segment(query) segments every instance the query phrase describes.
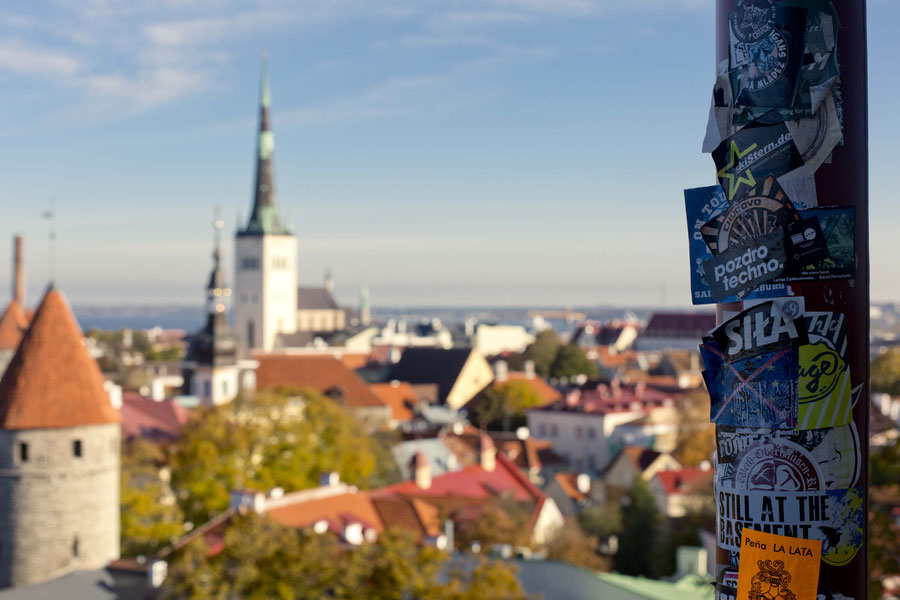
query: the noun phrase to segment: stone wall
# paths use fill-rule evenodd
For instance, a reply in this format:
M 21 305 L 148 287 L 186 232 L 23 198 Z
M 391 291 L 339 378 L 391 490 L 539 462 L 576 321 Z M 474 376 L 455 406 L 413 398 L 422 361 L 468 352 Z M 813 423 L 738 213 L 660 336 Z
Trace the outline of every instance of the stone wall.
M 52 579 L 73 570 L 101 568 L 119 556 L 120 514 L 119 510 L 120 424 L 109 424 L 71 428 L 13 431 L 0 429 L 0 587 L 37 582 Z M 75 441 L 80 441 L 81 457 L 75 456 Z M 27 444 L 27 460 L 22 460 L 22 443 Z

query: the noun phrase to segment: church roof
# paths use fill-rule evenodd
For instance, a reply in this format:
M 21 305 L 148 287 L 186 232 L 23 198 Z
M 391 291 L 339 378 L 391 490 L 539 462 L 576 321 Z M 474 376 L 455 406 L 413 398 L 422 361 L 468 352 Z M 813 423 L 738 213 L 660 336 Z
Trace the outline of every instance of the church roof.
M 240 236 L 275 235 L 290 235 L 291 231 L 282 222 L 276 200 L 273 153 L 274 153 L 274 136 L 271 130 L 269 112 L 270 96 L 267 72 L 264 64 L 261 82 L 259 128 L 257 144 L 257 159 L 254 192 L 254 202 L 250 219 L 245 229 L 239 232 Z
M 15 299 L 11 301 L 6 310 L 0 318 L 0 350 L 15 350 L 18 346 L 28 326 L 28 318 L 20 303 Z
M 298 287 L 298 310 L 336 310 L 339 308 L 331 292 L 326 287 Z
M 104 386 L 104 378 L 97 364 L 89 355 L 83 343 L 81 332 L 62 294 L 51 286 L 46 293 L 17 351 L 0 382 L 0 427 L 7 429 L 27 429 L 60 428 L 120 422 L 120 415 L 112 406 Z

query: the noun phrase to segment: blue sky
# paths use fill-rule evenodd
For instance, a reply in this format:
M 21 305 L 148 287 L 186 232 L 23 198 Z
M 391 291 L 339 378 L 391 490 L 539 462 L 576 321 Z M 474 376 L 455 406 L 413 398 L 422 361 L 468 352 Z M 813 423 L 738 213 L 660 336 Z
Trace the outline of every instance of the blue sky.
M 240 2 L 220 0 L 82 0 L 78 2 L 6 0 L 0 7 L 0 153 L 4 186 L 0 187 L 0 265 L 7 265 L 11 234 L 25 233 L 32 300 L 49 278 L 48 223 L 39 218 L 54 198 L 58 220 L 56 280 L 73 303 L 199 303 L 210 262 L 213 209 L 220 205 L 229 231 L 250 208 L 260 54 L 269 52 L 278 201 L 300 237 L 300 281 L 318 283 L 326 266 L 333 268 L 340 301 L 354 303 L 359 284 L 369 284 L 374 305 L 468 304 L 523 305 L 606 304 L 689 305 L 689 277 L 682 188 L 713 184 L 712 160 L 699 152 L 713 77 L 713 0 L 317 0 Z M 900 216 L 893 176 L 898 134 L 896 57 L 900 55 L 900 2 L 869 1 L 872 296 L 878 300 L 900 300 L 895 239 Z M 9 270 L 0 267 L 0 300 L 7 295 Z

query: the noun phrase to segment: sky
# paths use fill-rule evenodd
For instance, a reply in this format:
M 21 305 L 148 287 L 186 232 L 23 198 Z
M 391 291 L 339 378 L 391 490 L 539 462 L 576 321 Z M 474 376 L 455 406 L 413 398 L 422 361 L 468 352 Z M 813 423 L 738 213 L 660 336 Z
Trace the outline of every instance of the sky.
M 459 305 L 690 305 L 688 249 L 682 190 L 715 183 L 712 159 L 700 152 L 714 75 L 714 1 L 708 0 L 98 0 L 5 0 L 0 8 L 0 301 L 8 296 L 11 235 L 25 235 L 29 298 L 34 301 L 51 277 L 74 304 L 201 304 L 211 260 L 214 210 L 220 206 L 228 233 L 250 215 L 260 58 L 269 55 L 278 202 L 299 237 L 299 277 L 302 284 L 317 284 L 330 266 L 341 303 L 355 304 L 360 285 L 368 285 L 374 306 Z M 896 237 L 900 216 L 893 177 L 900 122 L 897 111 L 900 2 L 869 0 L 871 287 L 873 301 L 900 300 Z M 52 223 L 41 216 L 54 208 L 55 252 L 48 239 Z M 231 234 L 222 246 L 230 270 Z

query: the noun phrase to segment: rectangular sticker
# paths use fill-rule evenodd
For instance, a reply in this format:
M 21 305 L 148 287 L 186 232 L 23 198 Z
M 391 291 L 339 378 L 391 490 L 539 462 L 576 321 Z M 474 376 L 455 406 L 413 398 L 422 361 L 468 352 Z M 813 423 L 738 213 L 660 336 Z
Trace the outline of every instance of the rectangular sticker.
M 795 600 L 816 600 L 822 548 L 822 542 L 766 533 L 745 527 L 742 531 L 742 548 L 738 574 L 737 598 L 791 598 Z
M 859 487 L 835 490 L 794 492 L 726 489 L 716 485 L 717 521 L 718 546 L 735 553 L 740 550 L 744 529 L 752 529 L 763 532 L 811 540 L 822 541 L 822 561 L 830 565 L 841 566 L 850 562 L 862 547 L 865 491 Z
M 721 425 L 730 425 L 742 427 L 777 428 L 793 429 L 797 427 L 798 419 L 797 379 L 798 375 L 798 351 L 794 348 L 758 354 L 726 363 L 722 352 L 714 338 L 706 337 L 700 347 L 701 355 L 706 368 L 703 375 L 710 395 L 711 421 Z
M 785 265 L 784 239 L 783 232 L 779 230 L 760 237 L 743 245 L 735 246 L 702 264 L 712 296 L 718 301 L 733 295 L 742 297 L 762 284 L 776 279 L 782 275 Z
M 855 210 L 851 207 L 822 207 L 802 213 L 804 217 L 810 218 L 815 217 L 818 221 L 828 256 L 818 261 L 814 261 L 803 266 L 785 269 L 784 281 L 801 281 L 847 279 L 855 277 Z
M 742 428 L 721 425 L 716 427 L 717 465 L 717 478 L 722 486 L 734 488 L 766 486 L 778 490 L 797 491 L 806 487 L 810 489 L 844 489 L 854 486 L 858 481 L 861 460 L 859 439 L 855 424 L 851 423 L 833 428 L 802 430 Z
M 691 281 L 692 303 L 698 305 L 718 302 L 713 296 L 708 283 L 703 263 L 713 258 L 712 253 L 704 240 L 701 229 L 708 221 L 722 212 L 727 205 L 724 193 L 719 185 L 684 190 L 685 204 L 689 238 L 689 252 L 691 268 Z M 746 295 L 743 299 L 783 297 L 790 295 L 790 287 L 784 283 L 764 283 Z M 723 302 L 736 302 L 740 300 L 736 294 L 717 300 Z
M 712 333 L 724 355 L 725 362 L 730 362 L 754 354 L 804 345 L 808 343 L 805 321 L 801 318 L 800 302 L 792 300 L 779 300 L 777 310 L 775 301 L 768 301 L 749 308 L 722 323 Z

